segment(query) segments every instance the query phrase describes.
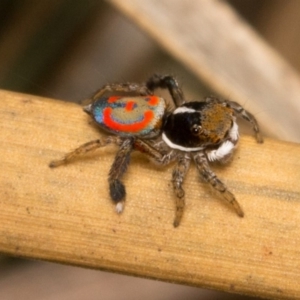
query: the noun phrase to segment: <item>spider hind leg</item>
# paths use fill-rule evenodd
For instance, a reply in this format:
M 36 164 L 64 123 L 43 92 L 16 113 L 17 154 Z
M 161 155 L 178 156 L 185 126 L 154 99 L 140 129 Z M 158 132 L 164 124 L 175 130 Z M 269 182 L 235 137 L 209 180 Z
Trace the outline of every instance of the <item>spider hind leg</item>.
M 74 160 L 78 157 L 84 156 L 86 154 L 94 151 L 99 148 L 104 147 L 111 143 L 118 144 L 120 143 L 120 138 L 114 136 L 110 136 L 103 140 L 98 139 L 88 142 L 80 146 L 74 150 L 66 154 L 62 159 L 56 160 L 50 162 L 49 165 L 50 168 L 54 168 L 68 163 Z
M 130 162 L 130 155 L 133 149 L 134 139 L 128 138 L 123 141 L 118 151 L 109 173 L 109 182 L 110 196 L 113 201 L 116 205 L 116 212 L 119 213 L 123 212 L 125 198 L 126 194 L 126 190 L 124 185 L 120 180 L 126 171 L 128 166 Z
M 104 86 L 95 93 L 94 93 L 90 99 L 86 99 L 83 103 L 87 104 L 91 103 L 103 96 L 104 94 L 109 93 L 132 93 L 143 96 L 150 95 L 151 95 L 151 93 L 145 84 L 141 84 L 129 82 L 125 83 L 112 83 L 104 85 Z

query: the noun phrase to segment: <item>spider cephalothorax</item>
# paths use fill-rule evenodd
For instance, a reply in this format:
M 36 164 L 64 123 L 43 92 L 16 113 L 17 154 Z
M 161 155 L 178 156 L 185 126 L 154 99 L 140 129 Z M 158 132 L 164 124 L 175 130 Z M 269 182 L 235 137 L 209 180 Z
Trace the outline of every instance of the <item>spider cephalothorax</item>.
M 109 173 L 110 196 L 115 203 L 117 212 L 122 213 L 126 194 L 125 187 L 120 180 L 126 170 L 130 160 L 130 155 L 133 150 L 137 150 L 148 155 L 159 164 L 165 165 L 177 160 L 176 165 L 172 174 L 172 183 L 176 198 L 176 213 L 174 223 L 175 228 L 179 225 L 183 214 L 185 204 L 184 197 L 183 182 L 191 161 L 194 161 L 202 178 L 212 186 L 236 211 L 239 216 L 243 217 L 244 213 L 234 196 L 216 176 L 209 167 L 209 161 L 217 161 L 226 162 L 232 154 L 239 138 L 236 116 L 239 116 L 250 122 L 256 135 L 257 142 L 263 142 L 256 119 L 238 103 L 213 97 L 209 97 L 202 101 L 185 102 L 182 90 L 180 89 L 176 80 L 171 76 L 164 76 L 154 75 L 146 83 L 138 84 L 133 83 L 109 84 L 100 89 L 90 100 L 90 103 L 83 108 L 95 121 L 100 127 L 113 134 L 105 139 L 88 142 L 66 155 L 63 159 L 51 162 L 49 167 L 55 167 L 67 163 L 75 157 L 111 143 L 115 143 L 120 147 Z M 166 109 L 166 101 L 162 98 L 154 95 L 153 93 L 156 88 L 169 89 L 175 109 Z M 103 96 L 108 92 L 136 93 L 136 97 L 110 96 Z M 156 142 L 157 138 L 161 138 L 162 142 Z

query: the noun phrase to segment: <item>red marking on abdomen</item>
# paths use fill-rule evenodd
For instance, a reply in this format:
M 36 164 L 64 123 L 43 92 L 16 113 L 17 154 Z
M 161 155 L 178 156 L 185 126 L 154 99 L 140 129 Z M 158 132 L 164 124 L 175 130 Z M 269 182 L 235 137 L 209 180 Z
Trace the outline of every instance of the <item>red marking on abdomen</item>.
M 150 99 L 148 102 L 148 104 L 153 105 L 157 105 L 159 102 L 159 97 L 155 96 L 148 96 L 146 97 Z
M 136 122 L 132 124 L 125 124 L 119 123 L 112 119 L 111 116 L 112 108 L 108 107 L 103 110 L 103 121 L 105 125 L 109 128 L 117 131 L 128 132 L 138 132 L 144 129 L 152 120 L 154 116 L 154 114 L 152 110 L 145 111 L 143 120 L 139 122 Z
M 132 111 L 134 107 L 136 104 L 137 103 L 133 101 L 129 101 L 126 103 L 125 110 L 130 111 Z
M 122 97 L 118 96 L 110 96 L 107 101 L 109 102 L 107 103 L 112 103 L 120 99 Z

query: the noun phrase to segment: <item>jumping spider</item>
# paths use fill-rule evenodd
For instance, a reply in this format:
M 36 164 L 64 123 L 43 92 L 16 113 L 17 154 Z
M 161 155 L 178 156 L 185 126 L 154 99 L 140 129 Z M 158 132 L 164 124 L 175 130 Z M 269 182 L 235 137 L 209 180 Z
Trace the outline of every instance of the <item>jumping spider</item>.
M 190 165 L 191 159 L 195 162 L 201 177 L 213 187 L 220 196 L 232 206 L 241 218 L 245 215 L 235 197 L 217 177 L 209 166 L 209 161 L 217 161 L 226 162 L 231 155 L 239 139 L 238 126 L 236 122 L 236 116 L 240 116 L 251 124 L 256 136 L 257 143 L 263 142 L 256 119 L 238 103 L 213 97 L 208 97 L 203 101 L 186 102 L 182 91 L 174 77 L 168 76 L 153 75 L 146 83 L 138 84 L 132 83 L 110 84 L 105 85 L 90 99 L 90 103 L 84 107 L 84 111 L 90 115 L 100 127 L 112 134 L 102 140 L 98 139 L 87 143 L 67 154 L 63 159 L 52 161 L 49 167 L 56 167 L 66 163 L 78 156 L 113 143 L 118 145 L 119 149 L 109 173 L 109 180 L 110 196 L 116 204 L 116 212 L 122 213 L 126 194 L 121 178 L 129 165 L 131 152 L 137 150 L 148 155 L 160 165 L 165 165 L 178 160 L 172 174 L 172 183 L 176 198 L 176 211 L 174 223 L 174 228 L 179 225 L 183 214 L 185 203 L 184 197 L 183 182 Z M 166 102 L 163 98 L 153 95 L 156 88 L 168 89 L 175 107 L 174 109 L 167 108 Z M 139 96 L 103 96 L 106 92 L 115 93 L 133 93 Z M 162 141 L 158 143 L 153 142 L 160 137 Z

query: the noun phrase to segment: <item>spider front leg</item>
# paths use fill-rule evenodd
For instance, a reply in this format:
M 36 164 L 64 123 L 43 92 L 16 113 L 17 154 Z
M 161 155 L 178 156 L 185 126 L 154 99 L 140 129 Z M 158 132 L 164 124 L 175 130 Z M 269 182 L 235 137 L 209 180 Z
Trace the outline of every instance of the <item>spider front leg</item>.
M 209 167 L 207 159 L 204 154 L 203 152 L 198 152 L 192 156 L 200 174 L 202 178 L 212 186 L 220 195 L 226 201 L 232 206 L 240 217 L 244 217 L 244 212 L 235 198 L 235 197 L 227 188 L 217 177 L 214 173 Z
M 121 141 L 122 140 L 118 137 L 114 136 L 109 136 L 102 141 L 99 139 L 88 142 L 84 144 L 72 151 L 66 154 L 62 159 L 56 160 L 50 162 L 49 167 L 53 168 L 66 164 L 80 156 L 82 156 L 86 154 L 87 153 L 94 151 L 99 148 L 107 145 L 113 143 L 119 145 Z
M 181 89 L 178 84 L 177 80 L 172 76 L 168 75 L 164 76 L 155 74 L 151 77 L 150 77 L 146 83 L 146 85 L 150 91 L 154 91 L 154 89 L 159 88 L 164 89 L 168 89 L 170 93 L 176 107 L 177 107 L 181 105 L 185 102 L 183 93 Z
M 251 124 L 254 132 L 256 136 L 256 139 L 258 143 L 263 143 L 263 139 L 261 135 L 258 123 L 254 116 L 249 112 L 242 107 L 241 105 L 236 102 L 227 100 L 228 101 L 226 101 L 229 105 L 235 112 L 238 115 L 247 121 Z

